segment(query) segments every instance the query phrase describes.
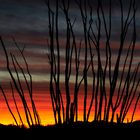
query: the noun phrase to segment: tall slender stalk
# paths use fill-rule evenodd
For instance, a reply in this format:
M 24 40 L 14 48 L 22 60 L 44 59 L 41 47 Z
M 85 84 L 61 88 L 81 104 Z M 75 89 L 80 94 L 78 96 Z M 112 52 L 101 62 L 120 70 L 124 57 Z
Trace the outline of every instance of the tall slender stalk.
M 1 85 L 0 88 L 4 98 L 9 111 L 13 118 L 17 126 L 18 126 L 18 123 L 16 118 L 9 104 L 8 100 L 4 91 Z
M 23 50 L 20 50 L 17 43 L 13 40 L 20 53 L 22 58 L 23 58 L 27 72 L 28 76 L 30 77 L 28 82 L 25 72 L 15 56 L 15 55 L 10 52 L 10 56 L 9 56 L 4 43 L 2 39 L 3 38 L 0 38 L 1 42 L 6 58 L 7 65 L 7 69 L 10 75 L 12 82 L 13 83 L 18 94 L 22 102 L 24 109 L 24 111 L 26 118 L 28 126 L 31 127 L 33 125 L 40 125 L 40 121 L 38 113 L 36 108 L 35 105 L 33 98 L 32 83 L 32 77 L 29 70 L 27 61 L 26 60 L 23 53 Z M 29 107 L 28 103 L 26 99 L 25 93 L 22 82 L 23 82 L 24 81 L 24 82 L 26 86 L 28 91 L 29 99 L 31 100 L 32 110 Z M 13 73 L 10 67 L 10 57 L 14 69 L 15 75 Z M 20 78 L 19 73 L 20 75 L 20 71 L 21 73 L 24 78 L 23 81 Z M 19 112 L 17 108 L 18 114 L 21 121 L 21 115 L 20 117 Z M 14 96 L 13 97 L 16 106 L 16 104 Z M 31 111 L 32 113 L 33 111 L 33 117 L 32 115 Z M 19 71 L 17 70 L 21 70 Z
M 12 83 L 10 81 L 10 85 L 12 90 L 12 95 L 13 99 L 16 109 L 17 112 L 21 123 L 22 125 L 23 127 L 24 125 L 23 120 L 21 116 L 21 114 L 18 108 L 17 101 L 16 103 L 15 95 Z

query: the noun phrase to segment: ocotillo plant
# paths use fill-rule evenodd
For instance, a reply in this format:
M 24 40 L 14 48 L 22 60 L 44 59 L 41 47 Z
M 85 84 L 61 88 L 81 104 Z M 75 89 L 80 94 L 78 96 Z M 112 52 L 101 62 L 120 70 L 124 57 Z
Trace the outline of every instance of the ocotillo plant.
M 58 122 L 59 124 L 65 121 L 65 116 L 64 110 L 63 99 L 61 94 L 60 85 L 60 51 L 59 44 L 58 27 L 58 0 L 56 3 L 56 16 L 50 7 L 50 1 L 47 1 L 46 3 L 48 8 L 48 12 L 49 26 L 49 42 L 48 42 L 50 53 L 48 56 L 50 65 L 51 67 L 50 72 L 51 70 L 50 77 L 50 91 L 52 103 L 54 115 L 56 125 Z M 57 55 L 55 55 L 55 48 L 57 51 Z M 56 43 L 56 49 L 55 46 L 55 41 Z M 63 118 L 62 116 L 63 114 Z
M 6 58 L 7 65 L 7 69 L 11 78 L 13 84 L 22 102 L 23 108 L 24 106 L 24 111 L 26 118 L 28 126 L 31 127 L 33 125 L 40 125 L 40 119 L 35 105 L 33 97 L 32 84 L 32 77 L 29 70 L 28 64 L 24 55 L 24 48 L 23 50 L 19 48 L 19 47 L 15 40 L 13 38 L 13 41 L 21 56 L 23 60 L 25 65 L 26 70 L 25 72 L 23 68 L 20 64 L 17 59 L 15 55 L 10 52 L 10 54 L 8 53 L 5 45 L 3 39 L 2 41 L 2 37 L 0 37 L 1 42 Z M 22 79 L 20 79 L 19 73 L 20 71 L 24 79 L 24 84 L 25 84 L 27 88 L 27 92 L 29 96 L 29 98 L 31 102 L 32 109 L 29 108 L 29 102 L 27 102 L 27 98 L 25 96 L 25 91 L 23 86 Z M 10 66 L 10 58 L 14 69 L 16 76 L 14 74 Z M 19 112 L 17 106 L 16 108 L 16 109 L 21 121 L 21 116 Z M 6 97 L 3 90 L 2 91 L 6 101 Z M 14 101 L 14 102 L 16 106 L 16 102 L 14 96 L 13 97 Z M 11 83 L 12 93 L 13 95 L 13 88 Z M 9 108 L 8 106 L 10 112 L 10 106 Z M 8 103 L 7 102 L 7 107 L 8 105 Z M 27 78 L 28 76 L 29 78 L 29 79 Z M 26 74 L 27 71 L 27 76 Z M 14 117 L 13 114 L 12 116 Z
M 138 75 L 139 67 L 139 63 L 138 65 L 134 71 L 130 70 L 132 69 L 132 65 L 136 40 L 136 21 L 135 16 L 136 12 L 135 3 L 136 5 L 135 0 L 130 0 L 129 3 L 129 8 L 125 18 L 124 16 L 124 12 L 122 0 L 119 1 L 121 10 L 120 9 L 121 17 L 120 15 L 121 29 L 119 38 L 119 42 L 117 58 L 115 61 L 115 66 L 113 66 L 112 57 L 112 50 L 113 46 L 111 46 L 111 35 L 113 31 L 112 28 L 113 24 L 112 23 L 112 2 L 113 1 L 109 0 L 109 11 L 108 18 L 109 20 L 107 21 L 103 7 L 102 2 L 102 0 L 99 0 L 97 6 L 97 33 L 96 35 L 93 26 L 92 8 L 90 5 L 91 13 L 89 23 L 90 24 L 88 33 L 89 39 L 89 44 L 90 48 L 95 45 L 96 50 L 98 66 L 97 71 L 96 81 L 95 106 L 94 119 L 97 120 L 103 120 L 110 121 L 109 117 L 110 117 L 111 114 L 111 120 L 113 123 L 114 119 L 114 113 L 115 115 L 117 109 L 119 108 L 120 110 L 117 119 L 118 122 L 123 122 L 130 107 L 135 98 L 137 98 L 136 105 L 140 97 L 135 93 L 137 93 L 139 85 L 139 77 L 137 80 L 136 75 Z M 106 55 L 105 60 L 105 65 L 101 60 L 100 46 L 102 42 L 101 37 L 104 31 L 106 36 L 105 45 L 105 51 Z M 124 60 L 123 69 L 124 70 L 120 71 L 121 65 L 120 63 L 123 63 L 121 59 L 123 55 L 123 53 L 126 48 L 126 54 L 124 57 L 126 59 Z M 131 35 L 132 36 L 130 40 L 130 45 L 127 45 L 126 42 L 127 34 Z M 106 95 L 108 91 L 107 90 L 107 81 L 109 84 L 109 96 Z M 129 27 L 130 29 L 130 24 L 134 26 L 131 27 L 132 33 L 130 32 Z M 109 75 L 109 80 L 107 79 L 107 75 Z M 115 96 L 118 97 L 114 100 L 113 100 Z M 104 110 L 104 114 L 102 117 L 103 109 Z M 124 77 L 124 71 L 126 75 Z M 105 105 L 103 106 L 103 101 Z M 108 72 L 107 74 L 107 70 L 108 68 Z M 93 101 L 94 100 L 92 100 L 91 105 Z M 124 47 L 128 46 L 127 48 Z M 114 67 L 114 69 L 111 68 Z M 92 43 L 93 45 L 90 44 Z M 127 68 L 126 66 L 127 63 Z M 119 79 L 120 76 L 120 81 Z M 119 85 L 118 87 L 116 86 Z
M 76 0 L 75 3 L 79 9 L 80 17 L 81 17 L 82 33 L 80 43 L 77 43 L 79 39 L 76 35 L 74 28 L 75 23 L 76 25 L 76 17 L 74 21 L 70 18 L 70 1 L 56 1 L 56 11 L 53 11 L 48 5 L 49 25 L 49 39 L 50 37 L 49 46 L 50 49 L 49 58 L 51 68 L 50 89 L 54 111 L 55 119 L 61 118 L 61 114 L 63 114 L 63 120 L 67 122 L 74 119 L 69 119 L 74 116 L 76 122 L 78 119 L 78 94 L 80 87 L 84 86 L 83 118 L 84 121 L 88 121 L 93 107 L 94 109 L 94 120 L 100 121 L 102 120 L 107 121 L 114 121 L 114 116 L 117 115 L 117 122 L 123 122 L 135 98 L 137 98 L 132 115 L 132 121 L 139 99 L 137 95 L 139 84 L 139 78 L 137 77 L 139 70 L 139 64 L 133 72 L 132 68 L 134 55 L 134 51 L 136 42 L 136 5 L 135 0 L 130 0 L 128 3 L 128 9 L 124 12 L 124 4 L 122 0 L 118 0 L 119 5 L 120 9 L 120 25 L 117 26 L 121 28 L 120 29 L 120 33 L 116 37 L 118 41 L 118 47 L 116 53 L 116 59 L 113 58 L 113 42 L 112 38 L 113 34 L 113 26 L 116 26 L 112 22 L 113 18 L 112 5 L 112 0 L 108 0 L 108 7 L 104 9 L 102 0 L 98 0 L 94 6 L 90 1 L 82 0 Z M 59 20 L 59 10 L 63 11 L 66 23 L 66 28 L 65 61 L 65 71 L 64 76 L 65 78 L 66 110 L 63 104 L 63 96 L 60 91 L 62 90 L 60 87 L 58 82 L 61 82 L 59 78 L 61 72 L 60 68 L 60 51 L 59 28 L 58 24 Z M 74 94 L 74 99 L 75 100 L 71 101 L 70 79 L 72 72 L 72 66 L 73 62 L 75 65 L 75 71 Z M 80 74 L 80 63 L 81 47 L 84 54 L 83 71 L 81 78 L 79 80 Z M 92 91 L 88 90 L 89 83 L 88 82 L 88 73 L 92 73 Z M 89 106 L 87 106 L 88 93 L 92 94 Z M 102 51 L 101 44 L 104 48 L 105 59 L 103 62 L 102 55 Z M 129 33 L 130 44 L 126 43 Z M 109 10 L 106 16 L 105 10 Z M 125 61 L 121 60 L 124 55 Z M 74 113 L 70 115 L 71 109 Z M 90 55 L 90 60 L 87 59 Z M 101 37 L 105 35 L 104 39 Z M 54 54 L 56 50 L 57 54 Z M 57 112 L 58 116 L 55 116 Z M 119 109 L 119 112 L 116 111 Z

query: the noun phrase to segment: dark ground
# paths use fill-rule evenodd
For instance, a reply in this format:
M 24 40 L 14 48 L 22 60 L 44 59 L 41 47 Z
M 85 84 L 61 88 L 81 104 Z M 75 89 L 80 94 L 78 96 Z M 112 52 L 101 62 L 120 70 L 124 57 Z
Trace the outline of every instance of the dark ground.
M 101 122 L 97 122 L 87 123 L 79 122 L 72 124 L 67 125 L 65 124 L 61 125 L 41 126 L 35 126 L 29 129 L 28 129 L 24 127 L 19 128 L 19 127 L 11 125 L 6 126 L 4 125 L 0 125 L 0 139 L 5 140 L 7 139 L 16 140 L 14 139 L 23 140 L 21 139 L 26 140 L 30 139 L 30 140 L 34 139 L 43 140 L 62 139 L 68 140 L 81 139 L 81 138 L 86 140 L 91 139 L 95 140 L 102 139 L 109 140 L 107 139 L 116 140 L 120 140 L 123 138 L 124 140 L 128 139 L 128 138 L 133 140 L 140 139 L 140 121 L 136 121 L 136 122 L 124 124 L 109 123 Z

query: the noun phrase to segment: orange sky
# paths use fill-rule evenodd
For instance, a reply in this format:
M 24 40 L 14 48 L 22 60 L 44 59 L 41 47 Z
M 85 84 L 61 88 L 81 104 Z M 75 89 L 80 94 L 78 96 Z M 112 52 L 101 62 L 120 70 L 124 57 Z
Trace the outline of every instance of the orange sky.
M 54 124 L 53 114 L 52 109 L 51 102 L 49 94 L 42 91 L 43 92 L 37 93 L 35 93 L 35 97 L 34 100 L 36 104 L 37 109 L 40 116 L 42 125 L 45 125 Z M 1 102 L 0 107 L 0 123 L 5 124 L 15 124 L 13 119 L 7 108 L 6 103 L 5 104 L 4 100 L 2 96 L 0 102 Z M 79 101 L 78 118 L 79 120 L 83 120 L 83 96 L 80 95 L 79 97 Z M 10 92 L 8 93 L 7 91 L 8 96 L 9 104 L 10 105 L 13 112 L 19 123 L 20 125 L 20 122 L 12 100 L 12 97 L 10 96 Z M 16 95 L 16 100 L 23 120 L 25 124 L 26 125 L 27 125 L 25 117 L 23 110 L 23 108 L 19 98 Z M 134 120 L 139 120 L 140 118 L 139 113 L 140 115 L 139 105 L 138 105 L 134 118 Z M 131 108 L 128 113 L 126 117 L 125 122 L 130 121 L 131 119 L 132 112 L 132 108 Z M 93 110 L 94 110 L 92 106 L 92 110 L 89 121 L 92 121 L 94 116 Z M 90 97 L 88 98 L 87 107 L 89 106 Z M 28 99 L 27 100 L 28 102 Z

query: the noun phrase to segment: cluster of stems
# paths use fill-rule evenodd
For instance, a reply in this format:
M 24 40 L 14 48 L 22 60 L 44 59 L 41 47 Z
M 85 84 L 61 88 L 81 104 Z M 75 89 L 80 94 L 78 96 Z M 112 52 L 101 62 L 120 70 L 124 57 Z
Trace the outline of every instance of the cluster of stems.
M 124 9 L 123 0 L 118 0 L 120 11 L 120 25 L 118 25 L 119 30 L 116 36 L 117 44 L 117 48 L 114 55 L 113 37 L 114 27 L 112 11 L 112 0 L 108 0 L 108 7 L 104 9 L 102 0 L 98 0 L 95 5 L 86 0 L 75 0 L 75 4 L 79 10 L 80 19 L 78 18 L 81 28 L 81 34 L 79 38 L 75 30 L 75 26 L 77 23 L 77 18 L 71 18 L 71 5 L 70 0 L 56 0 L 54 5 L 52 7 L 50 0 L 46 1 L 48 12 L 48 51 L 48 58 L 50 69 L 50 76 L 49 87 L 55 123 L 58 124 L 65 123 L 69 124 L 78 121 L 79 98 L 83 98 L 83 121 L 87 123 L 91 117 L 93 121 L 101 121 L 112 122 L 116 121 L 123 124 L 133 104 L 132 116 L 130 121 L 133 121 L 136 110 L 140 97 L 140 80 L 139 73 L 140 61 L 134 69 L 134 53 L 136 45 L 136 4 L 135 0 L 129 0 L 128 5 L 128 10 Z M 33 96 L 33 91 L 32 86 L 33 82 L 31 73 L 30 73 L 27 61 L 24 55 L 24 48 L 21 50 L 14 38 L 13 41 L 25 65 L 25 70 L 22 64 L 20 64 L 16 56 L 12 52 L 8 53 L 3 40 L 1 36 L 0 38 L 1 44 L 5 53 L 7 68 L 11 78 L 11 83 L 12 95 L 18 116 L 23 126 L 24 123 L 17 104 L 14 91 L 16 91 L 22 102 L 27 123 L 30 128 L 33 125 L 40 125 L 40 118 L 37 111 Z M 1 85 L 0 88 L 8 108 L 16 124 L 19 125 L 18 121 L 13 112 L 8 101 L 7 96 Z M 62 41 L 60 24 L 61 16 L 65 18 L 64 25 L 65 30 L 63 33 L 65 36 Z M 27 90 L 32 108 L 29 107 L 29 103 L 26 99 L 25 90 L 23 86 L 23 81 Z M 62 59 L 62 48 L 64 54 Z M 21 73 L 23 79 L 19 78 Z M 79 93 L 83 88 L 82 93 L 84 94 Z M 13 69 L 9 66 L 13 65 Z M 61 65 L 63 61 L 64 65 Z M 72 78 L 73 82 L 70 82 Z

